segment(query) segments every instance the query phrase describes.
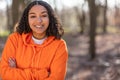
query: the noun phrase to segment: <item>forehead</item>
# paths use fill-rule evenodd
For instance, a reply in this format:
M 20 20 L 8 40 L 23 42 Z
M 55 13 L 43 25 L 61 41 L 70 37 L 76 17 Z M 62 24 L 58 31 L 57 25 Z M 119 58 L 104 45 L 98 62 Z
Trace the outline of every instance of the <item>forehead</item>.
M 35 5 L 29 10 L 29 14 L 31 12 L 40 12 L 47 11 L 47 10 L 44 6 L 40 5 Z

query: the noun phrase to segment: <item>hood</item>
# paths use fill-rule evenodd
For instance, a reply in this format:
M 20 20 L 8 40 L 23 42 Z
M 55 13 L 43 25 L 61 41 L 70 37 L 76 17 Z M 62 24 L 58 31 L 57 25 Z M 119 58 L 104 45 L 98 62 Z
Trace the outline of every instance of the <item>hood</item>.
M 44 44 L 38 45 L 40 44 L 35 44 L 32 39 L 32 33 L 26 33 L 28 34 L 23 33 L 22 36 L 23 41 L 26 46 L 33 46 L 42 47 L 46 46 L 52 42 L 55 38 L 56 37 L 52 36 L 47 37 L 47 39 L 42 43 Z

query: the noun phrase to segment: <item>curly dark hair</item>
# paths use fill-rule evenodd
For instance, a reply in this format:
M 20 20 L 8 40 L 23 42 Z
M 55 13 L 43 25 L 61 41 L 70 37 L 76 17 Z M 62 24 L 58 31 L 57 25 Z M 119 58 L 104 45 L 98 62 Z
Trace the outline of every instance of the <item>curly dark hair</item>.
M 32 31 L 29 25 L 28 20 L 28 14 L 30 9 L 35 5 L 39 5 L 43 6 L 47 9 L 49 17 L 49 20 L 50 22 L 46 32 L 47 37 L 48 36 L 55 36 L 56 39 L 60 39 L 64 33 L 64 31 L 60 22 L 56 16 L 54 10 L 52 8 L 47 2 L 43 1 L 39 0 L 41 1 L 34 1 L 29 4 L 28 5 L 25 9 L 19 22 L 17 27 L 16 28 L 16 32 L 20 33 L 20 34 L 24 33 L 28 33 Z

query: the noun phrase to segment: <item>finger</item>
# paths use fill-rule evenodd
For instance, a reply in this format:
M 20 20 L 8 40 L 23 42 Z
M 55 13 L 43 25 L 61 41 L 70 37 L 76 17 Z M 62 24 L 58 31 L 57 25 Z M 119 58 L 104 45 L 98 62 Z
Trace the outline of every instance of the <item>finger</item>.
M 8 60 L 8 61 L 10 65 L 16 65 L 16 62 L 11 59 Z
M 15 64 L 13 61 L 9 61 L 9 65 L 14 66 Z
M 15 58 L 10 57 L 8 60 L 9 66 L 14 68 L 15 66 L 16 68 L 16 62 Z
M 16 63 L 16 60 L 13 58 L 9 58 L 9 61 Z
M 13 63 L 15 62 L 11 59 L 7 60 L 10 62 L 8 63 Z
M 10 57 L 9 59 L 15 61 L 15 58 Z

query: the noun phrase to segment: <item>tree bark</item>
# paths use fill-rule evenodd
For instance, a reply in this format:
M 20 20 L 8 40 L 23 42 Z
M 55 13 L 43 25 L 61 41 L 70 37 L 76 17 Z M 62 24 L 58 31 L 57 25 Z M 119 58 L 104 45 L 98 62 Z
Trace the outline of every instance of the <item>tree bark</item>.
M 7 4 L 6 8 L 7 7 L 6 13 L 7 17 L 7 29 L 10 30 L 12 25 L 12 21 L 11 18 L 12 20 L 11 8 L 10 6 L 9 8 L 8 2 L 9 1 L 5 0 Z
M 18 22 L 19 16 L 19 0 L 13 0 L 12 3 L 12 28 L 9 30 L 12 32 L 16 23 Z
M 106 33 L 107 31 L 107 0 L 105 0 L 104 12 L 103 10 L 104 14 L 103 15 L 104 19 L 103 17 L 104 20 L 103 21 L 103 33 Z
M 75 10 L 77 18 L 79 22 L 80 30 L 80 34 L 83 34 L 84 33 L 85 23 L 85 13 L 83 9 L 82 9 L 80 14 L 78 7 L 75 7 Z
M 96 9 L 95 0 L 88 0 L 89 11 L 90 13 L 89 12 L 90 16 L 90 30 L 89 34 L 90 40 L 90 44 L 89 48 L 90 58 L 92 61 L 96 56 L 96 50 L 95 52 L 96 48 L 95 43 L 96 29 L 97 22 L 96 21 L 96 16 L 97 16 L 96 12 L 97 14 Z

